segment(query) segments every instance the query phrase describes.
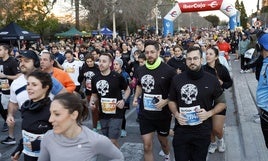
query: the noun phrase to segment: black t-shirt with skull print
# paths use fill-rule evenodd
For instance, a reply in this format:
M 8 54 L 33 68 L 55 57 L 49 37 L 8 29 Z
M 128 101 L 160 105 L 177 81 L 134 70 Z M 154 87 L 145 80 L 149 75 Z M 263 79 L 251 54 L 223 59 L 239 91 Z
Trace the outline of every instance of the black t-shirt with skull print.
M 122 100 L 122 90 L 126 90 L 128 85 L 127 84 L 123 77 L 119 74 L 113 71 L 109 74 L 110 75 L 104 76 L 100 74 L 96 74 L 92 79 L 92 93 L 96 93 L 98 96 L 99 103 L 100 119 L 117 118 L 123 118 L 123 110 L 116 107 L 116 102 L 120 100 Z
M 164 119 L 168 119 L 172 116 L 167 104 L 161 111 L 157 109 L 154 105 L 154 98 L 158 98 L 166 99 L 168 98 L 169 88 L 173 77 L 176 73 L 174 69 L 168 65 L 162 62 L 161 62 L 160 66 L 155 69 L 151 70 L 146 68 L 146 66 L 142 66 L 137 70 L 138 84 L 142 89 L 142 94 L 140 104 L 140 108 L 139 117 L 141 117 L 147 119 L 153 119 L 151 120 L 158 119 L 162 120 Z
M 91 81 L 93 76 L 100 73 L 98 66 L 95 63 L 93 67 L 89 67 L 85 62 L 82 67 L 79 71 L 78 81 L 81 83 L 84 81 L 85 81 L 85 94 L 88 95 L 86 96 L 91 95 Z
M 170 101 L 172 101 L 176 102 L 178 111 L 183 110 L 183 108 L 186 113 L 188 108 L 189 109 L 193 107 L 203 108 L 207 111 L 211 110 L 214 106 L 214 100 L 220 96 L 222 95 L 223 91 L 217 78 L 209 73 L 205 72 L 202 71 L 202 76 L 198 79 L 191 79 L 187 73 L 187 71 L 175 76 L 172 81 L 170 89 L 169 96 Z M 176 119 L 175 122 L 175 128 L 179 127 L 182 128 L 186 128 L 190 130 L 197 130 L 198 132 L 202 131 L 210 133 L 212 127 L 212 123 L 211 118 L 210 118 L 205 121 L 197 125 L 192 126 L 188 125 L 181 126 L 177 121 Z

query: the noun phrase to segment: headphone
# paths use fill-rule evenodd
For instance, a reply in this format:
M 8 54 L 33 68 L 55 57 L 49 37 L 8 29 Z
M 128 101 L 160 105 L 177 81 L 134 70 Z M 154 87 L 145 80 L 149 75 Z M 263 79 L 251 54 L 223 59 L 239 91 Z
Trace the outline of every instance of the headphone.
M 33 64 L 35 68 L 39 68 L 40 66 L 40 58 L 39 57 L 34 51 L 30 50 L 24 50 L 20 51 L 20 54 L 25 55 L 25 57 L 26 57 L 33 60 L 34 64 Z
M 34 67 L 37 68 L 41 67 L 40 66 L 40 61 L 39 57 L 34 51 L 30 50 L 26 51 L 29 52 L 37 56 L 38 59 L 33 59 L 34 63 Z
M 44 106 L 49 105 L 50 101 L 51 102 L 49 97 L 46 98 L 40 101 L 34 102 L 31 100 L 27 100 L 23 103 L 22 108 L 22 109 L 35 110 L 39 110 L 44 107 Z
M 40 61 L 38 60 L 39 61 L 34 61 L 34 66 L 35 68 L 39 68 L 40 66 Z

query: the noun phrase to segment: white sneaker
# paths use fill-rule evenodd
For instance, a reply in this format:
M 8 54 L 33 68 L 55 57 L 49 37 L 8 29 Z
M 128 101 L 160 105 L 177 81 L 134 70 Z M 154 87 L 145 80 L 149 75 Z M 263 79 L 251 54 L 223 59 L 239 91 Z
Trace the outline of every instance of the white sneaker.
M 256 118 L 255 120 L 254 118 L 254 122 L 258 124 L 260 124 L 260 118 Z
M 159 153 L 159 157 L 160 156 L 164 157 L 165 155 L 162 149 Z
M 244 73 L 250 73 L 252 71 L 249 69 L 244 71 L 246 72 Z
M 242 74 L 246 72 L 243 70 L 240 71 L 241 75 Z
M 171 161 L 170 158 L 170 154 L 166 155 L 164 153 L 164 161 Z
M 215 143 L 210 143 L 208 151 L 210 153 L 215 153 L 215 152 L 217 148 L 217 142 L 213 142 Z
M 218 142 L 218 151 L 221 152 L 225 152 L 225 147 L 226 149 L 225 143 L 223 138 L 221 139 L 219 139 Z

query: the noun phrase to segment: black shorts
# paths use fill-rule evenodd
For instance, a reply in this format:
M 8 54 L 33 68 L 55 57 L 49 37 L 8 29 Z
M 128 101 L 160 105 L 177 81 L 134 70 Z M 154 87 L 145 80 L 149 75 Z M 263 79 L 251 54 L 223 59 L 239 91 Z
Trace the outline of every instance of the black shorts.
M 226 113 L 226 107 L 225 109 L 217 114 L 215 115 L 224 115 L 225 117 Z
M 141 135 L 143 135 L 153 132 L 157 131 L 157 133 L 161 136 L 168 136 L 169 134 L 170 126 L 171 122 L 171 118 L 170 118 L 163 120 L 154 120 L 142 118 L 141 117 L 139 121 L 140 127 L 140 131 Z

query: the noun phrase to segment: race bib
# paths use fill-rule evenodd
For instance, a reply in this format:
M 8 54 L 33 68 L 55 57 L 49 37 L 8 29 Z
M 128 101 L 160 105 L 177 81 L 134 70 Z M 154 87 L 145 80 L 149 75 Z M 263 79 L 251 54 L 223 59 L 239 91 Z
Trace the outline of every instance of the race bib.
M 145 110 L 152 111 L 162 111 L 162 109 L 158 109 L 155 105 L 155 103 L 157 103 L 156 99 L 157 100 L 158 100 L 162 99 L 162 95 L 146 94 L 144 94 L 143 98 L 144 108 Z
M 106 114 L 115 114 L 116 112 L 116 105 L 117 99 L 115 98 L 101 98 L 101 104 L 102 112 Z
M 6 91 L 11 89 L 10 88 L 9 84 L 8 79 L 1 79 L 1 85 L 2 91 Z
M 68 73 L 75 73 L 75 68 L 73 67 L 68 67 L 64 70 Z
M 188 107 L 180 107 L 179 110 L 180 108 L 180 112 L 187 120 L 187 125 L 194 126 L 192 125 L 197 125 L 202 123 L 197 115 L 197 112 L 196 111 L 201 108 L 200 107 L 198 104 L 198 106 Z
M 90 91 L 91 91 L 92 86 L 91 83 L 91 79 L 86 79 L 86 89 Z
M 35 151 L 33 151 L 29 148 L 28 148 L 27 144 L 29 144 L 34 141 L 37 140 L 41 140 L 43 138 L 44 134 L 35 134 L 28 132 L 24 130 L 22 130 L 23 146 L 23 153 L 33 157 L 39 157 L 40 151 L 41 150 Z

